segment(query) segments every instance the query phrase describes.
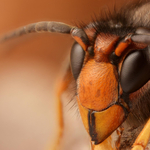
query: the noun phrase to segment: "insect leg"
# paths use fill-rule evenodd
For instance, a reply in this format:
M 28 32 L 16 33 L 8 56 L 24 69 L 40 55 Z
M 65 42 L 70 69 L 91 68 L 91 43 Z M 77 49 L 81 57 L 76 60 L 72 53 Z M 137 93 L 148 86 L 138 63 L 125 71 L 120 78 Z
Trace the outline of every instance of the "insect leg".
M 72 79 L 72 76 L 70 66 L 67 70 L 67 71 L 64 76 L 64 77 L 61 78 L 58 82 L 57 91 L 56 89 L 57 94 L 56 92 L 57 96 L 57 106 L 58 122 L 59 128 L 58 130 L 56 142 L 55 141 L 54 146 L 52 150 L 58 150 L 59 148 L 60 143 L 63 135 L 64 126 L 63 117 L 62 99 L 62 97 L 61 99 L 62 95 L 67 89 Z
M 150 137 L 150 118 L 139 135 L 133 145 L 133 146 L 132 150 L 144 150 L 146 147 L 149 141 Z

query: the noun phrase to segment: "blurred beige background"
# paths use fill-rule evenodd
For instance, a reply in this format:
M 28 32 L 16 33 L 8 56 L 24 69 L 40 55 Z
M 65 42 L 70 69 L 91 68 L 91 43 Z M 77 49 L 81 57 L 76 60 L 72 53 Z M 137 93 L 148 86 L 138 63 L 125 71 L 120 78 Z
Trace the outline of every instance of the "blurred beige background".
M 54 97 L 54 88 L 57 77 L 60 73 L 59 70 L 72 45 L 73 41 L 70 36 L 66 35 L 50 34 L 32 34 L 20 38 L 14 39 L 0 45 L 0 150 L 44 150 L 49 145 L 53 144 L 57 130 L 56 120 L 57 118 L 55 109 L 56 105 Z M 30 23 L 49 20 L 52 21 L 59 21 L 71 24 L 77 23 L 82 21 L 89 23 L 93 14 L 99 14 L 100 10 L 108 7 L 112 9 L 115 3 L 119 7 L 128 0 L 117 1 L 107 0 L 57 0 L 0 0 L 0 35 L 1 35 L 16 28 Z M 78 138 L 71 143 L 66 142 L 63 149 L 68 150 L 77 149 L 75 148 Z M 82 145 L 82 141 L 80 141 L 78 150 L 87 150 L 89 146 Z M 76 118 L 76 114 L 72 113 L 70 118 Z M 70 114 L 72 112 L 67 108 L 66 114 Z M 73 136 L 69 132 L 66 136 Z M 79 125 L 81 130 L 83 125 Z M 74 129 L 78 130 L 78 125 Z

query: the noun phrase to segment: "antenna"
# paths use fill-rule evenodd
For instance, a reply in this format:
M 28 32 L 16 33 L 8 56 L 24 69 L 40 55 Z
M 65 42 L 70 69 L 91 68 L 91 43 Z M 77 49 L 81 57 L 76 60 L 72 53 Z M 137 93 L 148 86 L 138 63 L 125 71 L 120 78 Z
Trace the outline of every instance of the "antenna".
M 61 22 L 47 21 L 42 21 L 44 22 L 39 22 L 30 24 L 23 27 L 17 29 L 5 35 L 0 39 L 0 43 L 5 42 L 7 40 L 24 35 L 30 33 L 37 33 L 48 32 L 52 32 L 66 34 L 71 34 L 74 39 L 80 44 L 82 48 L 86 51 L 89 43 L 89 40 L 84 30 L 77 27 L 74 27 Z

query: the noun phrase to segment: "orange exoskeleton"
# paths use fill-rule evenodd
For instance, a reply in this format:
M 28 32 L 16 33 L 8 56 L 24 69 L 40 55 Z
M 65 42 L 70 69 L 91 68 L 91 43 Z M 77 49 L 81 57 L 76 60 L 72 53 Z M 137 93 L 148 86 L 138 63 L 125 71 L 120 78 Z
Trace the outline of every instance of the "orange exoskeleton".
M 91 138 L 91 150 L 105 150 L 110 149 L 114 150 L 121 149 L 126 149 L 139 150 L 149 148 L 148 144 L 150 136 L 150 80 L 150 31 L 150 24 L 149 20 L 150 16 L 150 3 L 139 3 L 141 4 L 128 6 L 127 7 L 107 16 L 99 18 L 87 25 L 82 25 L 78 27 L 71 26 L 60 22 L 41 22 L 28 25 L 13 32 L 5 36 L 0 41 L 4 41 L 10 38 L 22 35 L 27 33 L 40 32 L 53 32 L 69 34 L 72 36 L 75 41 L 74 45 L 72 46 L 70 58 L 70 65 L 58 91 L 59 118 L 60 128 L 61 128 L 58 141 L 55 148 L 56 150 L 62 135 L 63 124 L 60 98 L 62 94 L 69 86 L 74 79 L 76 88 L 76 99 L 84 126 Z

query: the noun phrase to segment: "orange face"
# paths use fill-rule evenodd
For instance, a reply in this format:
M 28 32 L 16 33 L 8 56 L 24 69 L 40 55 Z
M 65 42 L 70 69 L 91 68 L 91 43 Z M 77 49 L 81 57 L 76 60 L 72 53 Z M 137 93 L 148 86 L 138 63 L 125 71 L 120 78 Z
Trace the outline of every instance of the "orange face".
M 81 73 L 80 74 L 78 82 L 79 82 L 78 87 L 77 93 L 79 94 L 79 99 L 81 104 L 85 107 L 91 110 L 100 111 L 101 111 L 114 104 L 118 99 L 118 88 L 117 90 L 118 84 L 118 75 L 116 67 L 110 63 L 109 58 L 110 53 L 114 50 L 114 45 L 111 43 L 115 44 L 117 37 L 108 36 L 107 40 L 106 41 L 103 34 L 103 38 L 99 37 L 101 39 L 99 43 L 98 42 L 96 43 L 94 51 L 95 55 L 93 58 L 89 58 L 89 59 L 82 69 Z
M 112 63 L 110 57 L 113 52 L 114 52 L 120 56 L 126 48 L 129 51 L 136 47 L 135 43 L 130 45 L 129 41 L 125 42 L 120 42 L 116 49 L 116 44 L 120 38 L 115 35 L 106 34 L 102 33 L 97 36 L 95 41 L 94 48 L 94 55 L 90 56 L 87 52 L 85 55 L 83 66 L 78 78 L 77 83 L 77 99 L 80 112 L 84 125 L 87 131 L 91 135 L 91 140 L 98 144 L 105 140 L 109 135 L 121 125 L 126 118 L 129 111 L 129 108 L 125 101 L 121 98 L 122 90 L 119 81 L 119 74 L 121 63 L 121 60 L 117 66 Z M 140 49 L 141 47 L 138 45 Z

